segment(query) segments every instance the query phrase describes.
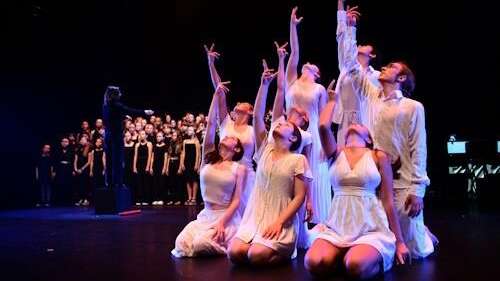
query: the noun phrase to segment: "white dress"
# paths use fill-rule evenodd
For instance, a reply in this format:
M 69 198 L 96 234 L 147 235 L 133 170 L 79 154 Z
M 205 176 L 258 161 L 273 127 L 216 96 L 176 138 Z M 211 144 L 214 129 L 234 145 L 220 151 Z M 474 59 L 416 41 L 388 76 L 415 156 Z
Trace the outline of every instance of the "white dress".
M 228 114 L 224 119 L 220 127 L 220 134 L 219 136 L 221 140 L 227 136 L 233 137 L 237 137 L 243 145 L 244 153 L 242 159 L 238 162 L 246 167 L 246 176 L 242 192 L 241 197 L 239 208 L 240 215 L 243 215 L 249 197 L 252 189 L 254 185 L 255 177 L 255 173 L 252 160 L 254 154 L 255 148 L 255 138 L 254 131 L 252 126 L 248 126 L 244 132 L 239 132 L 234 129 L 234 122 Z
M 300 154 L 290 153 L 275 162 L 271 157 L 274 145 L 269 143 L 265 140 L 255 158 L 258 162 L 255 185 L 237 233 L 235 237 L 246 243 L 257 244 L 263 245 L 274 250 L 284 257 L 294 258 L 296 255 L 296 245 L 300 220 L 297 214 L 283 226 L 282 231 L 277 239 L 272 240 L 263 238 L 262 235 L 266 228 L 275 222 L 280 215 L 288 206 L 294 196 L 294 185 L 295 177 L 301 175 L 307 180 L 311 179 L 311 174 L 305 157 Z
M 300 248 L 306 249 L 310 246 L 308 241 L 310 240 L 306 221 L 300 223 L 299 231 L 298 243 L 297 247 Z M 301 154 L 304 148 L 312 144 L 312 137 L 310 133 L 299 128 L 298 128 L 301 134 L 302 141 L 300 147 L 293 152 Z M 285 121 L 284 116 L 281 116 L 272 123 L 270 127 L 270 132 L 274 132 L 273 131 L 279 123 Z M 305 206 L 307 202 L 304 202 L 298 212 L 299 216 L 299 219 L 304 219 L 306 214 Z M 274 143 L 274 139 L 271 133 L 268 136 L 268 143 Z
M 230 221 L 226 223 L 225 230 L 225 239 L 223 243 L 216 242 L 212 238 L 215 233 L 214 227 L 225 213 L 227 209 L 213 210 L 205 207 L 198 215 L 196 220 L 189 223 L 176 238 L 175 247 L 171 252 L 175 257 L 190 257 L 211 255 L 226 254 L 227 248 L 236 232 L 242 216 L 236 211 Z M 217 169 L 213 165 L 209 164 L 204 165 L 200 172 L 200 181 L 201 191 L 204 202 L 229 207 L 236 185 L 238 163 L 233 162 L 230 169 Z
M 328 241 L 337 247 L 346 248 L 362 244 L 369 245 L 377 249 L 383 259 L 384 271 L 390 269 L 393 263 L 396 239 L 389 227 L 387 216 L 382 204 L 376 195 L 376 189 L 380 183 L 381 177 L 376 165 L 371 155 L 372 151 L 367 151 L 351 170 L 343 150 L 331 167 L 330 171 L 332 184 L 334 188 L 334 196 L 328 220 L 325 224 L 316 225 L 311 232 L 316 233 L 315 237 Z
M 312 139 L 312 143 L 310 159 L 308 159 L 311 170 L 312 170 L 313 180 L 311 184 L 311 200 L 313 211 L 312 223 L 317 223 L 324 222 L 327 218 L 331 203 L 331 189 L 328 172 L 328 163 L 321 146 L 319 134 L 319 114 L 327 100 L 326 91 L 322 85 L 318 84 L 314 84 L 312 88 L 305 88 L 297 80 L 287 89 L 286 100 L 287 113 L 294 106 L 298 107 L 308 112 L 309 118 L 309 127 L 307 131 L 311 134 Z

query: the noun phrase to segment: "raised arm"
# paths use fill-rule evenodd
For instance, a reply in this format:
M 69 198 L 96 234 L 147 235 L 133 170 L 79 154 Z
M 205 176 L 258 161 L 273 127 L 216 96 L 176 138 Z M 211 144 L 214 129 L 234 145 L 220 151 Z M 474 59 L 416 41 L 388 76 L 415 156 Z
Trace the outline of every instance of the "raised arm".
M 219 98 L 218 95 L 223 95 L 229 91 L 226 85 L 230 83 L 226 82 L 221 82 L 216 88 L 215 92 L 213 95 L 211 103 L 208 114 L 208 119 L 206 129 L 206 133 L 203 141 L 202 148 L 202 161 L 201 165 L 203 166 L 205 162 L 205 158 L 206 154 L 211 152 L 215 150 L 215 139 L 217 124 L 217 103 Z
M 322 111 L 321 110 L 319 125 L 319 130 L 320 138 L 323 149 L 325 153 L 328 158 L 335 158 L 337 154 L 337 144 L 335 138 L 331 129 L 331 122 L 333 115 L 335 104 L 335 93 L 333 89 L 336 80 L 333 80 L 328 87 L 329 100 Z
M 219 53 L 214 50 L 215 45 L 213 43 L 209 49 L 205 44 L 204 47 L 207 55 L 208 65 L 212 83 L 215 91 L 220 83 L 221 83 L 221 79 L 219 74 L 215 65 L 215 61 L 220 57 L 220 53 Z M 217 110 L 219 121 L 220 122 L 225 119 L 228 113 L 226 99 L 225 95 L 219 95 L 218 100 L 218 108 Z
M 347 41 L 350 37 L 352 31 L 353 33 L 352 22 L 352 17 L 358 18 L 362 15 L 357 11 L 358 7 L 348 8 L 346 13 L 344 6 L 343 0 L 338 0 L 337 23 L 337 27 L 336 36 L 338 47 L 338 54 L 339 70 L 341 71 L 345 69 L 346 67 L 345 57 L 347 52 L 354 52 L 355 55 L 357 55 L 357 46 L 353 49 L 351 45 L 349 45 Z M 350 22 L 349 29 L 348 27 L 348 18 Z
M 263 67 L 264 69 L 261 78 L 261 82 L 256 98 L 254 106 L 253 125 L 254 133 L 256 140 L 256 146 L 257 152 L 267 136 L 267 132 L 264 119 L 265 118 L 266 104 L 269 86 L 272 81 L 276 76 L 277 74 L 272 72 L 272 69 L 268 69 L 267 64 L 265 60 L 263 60 Z
M 299 41 L 297 31 L 297 27 L 299 23 L 303 20 L 303 17 L 297 18 L 297 13 L 298 7 L 294 7 L 291 14 L 290 25 L 290 37 L 291 51 L 286 71 L 286 77 L 288 85 L 291 85 L 296 79 L 297 81 L 298 75 L 297 70 L 300 56 L 299 49 Z
M 210 73 L 211 80 L 215 91 L 218 85 L 221 81 L 220 77 L 215 66 L 215 60 L 217 60 L 220 56 L 220 54 L 214 50 L 215 44 L 213 43 L 209 49 L 206 44 L 205 46 L 204 44 L 204 48 L 207 55 L 208 64 Z
M 274 42 L 277 50 L 279 61 L 279 65 L 277 75 L 277 90 L 276 95 L 274 101 L 272 117 L 272 122 L 276 121 L 280 117 L 284 115 L 285 107 L 284 109 L 285 97 L 286 84 L 285 75 L 285 59 L 288 54 L 286 50 L 287 43 L 281 46 L 276 42 Z
M 360 15 L 357 11 L 357 6 L 348 10 L 346 15 L 349 32 L 348 31 L 344 40 L 344 65 L 345 69 L 349 74 L 352 80 L 352 84 L 355 92 L 361 97 L 366 97 L 370 100 L 377 99 L 379 95 L 380 91 L 379 87 L 371 82 L 366 72 L 362 71 L 361 66 L 357 59 L 357 51 L 356 28 L 357 21 L 359 20 Z

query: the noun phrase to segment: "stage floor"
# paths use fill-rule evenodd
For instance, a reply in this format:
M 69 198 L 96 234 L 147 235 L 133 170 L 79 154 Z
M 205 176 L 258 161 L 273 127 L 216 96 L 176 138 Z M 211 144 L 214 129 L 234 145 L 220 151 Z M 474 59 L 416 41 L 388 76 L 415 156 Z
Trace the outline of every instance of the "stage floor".
M 174 259 L 170 253 L 177 235 L 188 221 L 195 217 L 197 210 L 193 207 L 173 207 L 155 208 L 144 208 L 141 214 L 127 217 L 111 216 L 95 216 L 92 209 L 78 208 L 55 208 L 33 209 L 0 212 L 0 264 L 2 280 L 62 280 L 66 281 L 89 280 L 215 280 L 219 281 L 228 280 L 308 280 L 312 279 L 303 266 L 304 251 L 299 252 L 299 257 L 289 264 L 277 268 L 261 270 L 234 267 L 224 258 Z M 420 281 L 445 280 L 498 280 L 500 273 L 499 255 L 500 245 L 500 215 L 496 213 L 463 212 L 447 210 L 427 210 L 426 217 L 427 224 L 440 240 L 438 251 L 431 257 L 423 261 L 414 262 L 411 266 L 395 267 L 378 280 L 416 280 Z M 340 275 L 328 280 L 345 280 Z

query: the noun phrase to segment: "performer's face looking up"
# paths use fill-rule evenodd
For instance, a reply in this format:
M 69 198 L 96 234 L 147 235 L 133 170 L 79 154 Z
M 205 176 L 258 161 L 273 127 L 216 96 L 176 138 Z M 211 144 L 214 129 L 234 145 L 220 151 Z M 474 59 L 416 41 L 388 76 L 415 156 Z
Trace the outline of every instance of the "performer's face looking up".
M 400 75 L 401 71 L 403 70 L 403 66 L 399 63 L 389 63 L 386 67 L 382 67 L 379 79 L 380 82 L 392 83 L 403 82 L 406 80 L 406 75 Z
M 295 142 L 297 141 L 297 137 L 294 134 L 294 126 L 291 122 L 287 121 L 283 121 L 278 123 L 273 132 L 273 137 L 276 142 L 280 142 L 288 144 L 289 147 Z
M 315 65 L 308 62 L 302 66 L 302 74 L 311 75 L 316 80 L 320 78 L 320 73 L 319 68 Z
M 248 123 L 248 121 L 253 111 L 253 107 L 251 104 L 247 103 L 239 103 L 234 107 L 233 111 L 233 115 L 232 113 L 234 120 L 238 123 Z
M 307 112 L 295 106 L 291 108 L 287 118 L 290 122 L 303 129 L 303 130 L 307 130 L 309 120 L 308 117 Z
M 234 154 L 240 151 L 241 149 L 238 145 L 238 140 L 236 137 L 232 137 L 226 136 L 221 141 L 219 145 L 219 152 L 221 157 L 225 160 L 230 160 L 233 158 Z
M 346 141 L 346 146 L 355 145 L 359 145 L 364 144 L 362 145 L 367 146 L 373 143 L 370 134 L 368 130 L 365 126 L 358 124 L 353 124 L 348 127 Z
M 358 48 L 358 62 L 364 66 L 368 66 L 370 62 L 370 60 L 376 57 L 375 53 L 374 55 L 374 50 L 373 46 L 369 45 L 359 45 Z

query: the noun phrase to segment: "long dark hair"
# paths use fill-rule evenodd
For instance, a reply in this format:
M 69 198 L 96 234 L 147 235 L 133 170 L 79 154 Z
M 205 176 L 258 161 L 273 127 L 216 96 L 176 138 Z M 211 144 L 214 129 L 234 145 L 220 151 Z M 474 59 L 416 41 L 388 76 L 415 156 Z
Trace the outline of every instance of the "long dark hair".
M 301 146 L 302 138 L 301 133 L 298 127 L 294 124 L 292 124 L 294 129 L 293 134 L 296 138 L 296 141 L 292 143 L 289 150 L 292 151 L 296 151 Z
M 218 146 L 216 146 L 215 150 L 212 151 L 205 154 L 205 164 L 214 164 L 218 162 L 222 161 L 222 157 L 220 155 Z M 238 162 L 237 161 L 241 160 L 244 154 L 244 150 L 243 146 L 241 142 L 237 137 L 237 143 L 236 148 L 239 148 L 239 151 L 235 151 L 234 156 L 233 154 L 232 161 Z

